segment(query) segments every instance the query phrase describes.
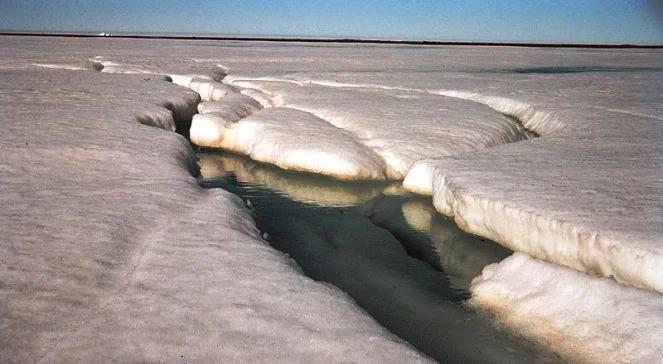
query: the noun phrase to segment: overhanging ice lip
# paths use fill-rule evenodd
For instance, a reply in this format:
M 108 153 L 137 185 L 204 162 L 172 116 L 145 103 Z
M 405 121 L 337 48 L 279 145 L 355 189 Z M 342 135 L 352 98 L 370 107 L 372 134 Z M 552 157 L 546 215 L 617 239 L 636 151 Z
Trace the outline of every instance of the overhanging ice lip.
M 577 271 L 534 259 L 519 252 L 500 262 L 486 267 L 481 275 L 472 282 L 472 297 L 469 302 L 472 306 L 493 312 L 500 322 L 548 347 L 554 348 L 563 359 L 575 362 L 653 363 L 660 362 L 663 352 L 660 340 L 663 335 L 663 296 L 657 293 L 619 284 L 610 279 L 594 277 Z

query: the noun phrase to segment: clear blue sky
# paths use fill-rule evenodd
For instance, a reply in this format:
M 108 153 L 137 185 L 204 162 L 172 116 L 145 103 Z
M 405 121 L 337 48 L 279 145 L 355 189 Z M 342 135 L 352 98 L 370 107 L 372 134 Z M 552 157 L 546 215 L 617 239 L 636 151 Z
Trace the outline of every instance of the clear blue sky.
M 286 0 L 239 0 L 223 1 L 201 0 L 194 1 L 150 0 L 100 1 L 96 0 L 0 0 L 0 30 L 46 31 L 143 32 L 201 34 L 314 36 L 413 39 L 609 43 L 663 43 L 663 0 L 489 0 L 485 1 L 383 0 L 349 1 L 325 0 L 292 1 Z

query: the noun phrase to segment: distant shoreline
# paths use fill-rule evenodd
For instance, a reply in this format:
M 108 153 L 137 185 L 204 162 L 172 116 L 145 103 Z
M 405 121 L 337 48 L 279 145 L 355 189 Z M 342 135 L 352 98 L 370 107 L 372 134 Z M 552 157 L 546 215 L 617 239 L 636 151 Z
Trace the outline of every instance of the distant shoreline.
M 189 35 L 147 35 L 129 34 L 107 35 L 76 33 L 21 32 L 0 32 L 0 36 L 24 36 L 57 37 L 98 38 L 141 39 L 186 40 L 207 40 L 263 42 L 296 42 L 311 43 L 374 44 L 415 45 L 422 45 L 471 46 L 499 46 L 522 47 L 565 48 L 592 48 L 615 49 L 631 49 L 635 48 L 654 49 L 663 49 L 663 45 L 619 44 L 593 44 L 571 43 L 547 43 L 525 42 L 488 42 L 454 41 L 412 40 L 395 40 L 348 38 L 316 38 L 294 37 L 262 37 Z

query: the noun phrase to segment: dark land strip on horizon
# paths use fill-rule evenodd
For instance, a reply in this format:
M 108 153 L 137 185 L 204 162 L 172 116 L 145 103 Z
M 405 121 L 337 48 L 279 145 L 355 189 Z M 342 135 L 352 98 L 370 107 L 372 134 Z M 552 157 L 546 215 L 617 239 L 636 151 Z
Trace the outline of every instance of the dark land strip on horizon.
M 524 42 L 489 42 L 455 41 L 413 40 L 395 40 L 348 38 L 316 38 L 294 37 L 262 37 L 187 35 L 154 35 L 132 34 L 104 35 L 80 33 L 22 32 L 0 31 L 0 36 L 28 36 L 61 37 L 98 38 L 153 39 L 176 40 L 205 40 L 238 41 L 283 42 L 328 43 L 386 44 L 403 45 L 412 45 L 489 46 L 535 47 L 556 48 L 599 48 L 614 49 L 637 48 L 663 49 L 663 44 L 593 44 L 571 43 L 546 43 Z

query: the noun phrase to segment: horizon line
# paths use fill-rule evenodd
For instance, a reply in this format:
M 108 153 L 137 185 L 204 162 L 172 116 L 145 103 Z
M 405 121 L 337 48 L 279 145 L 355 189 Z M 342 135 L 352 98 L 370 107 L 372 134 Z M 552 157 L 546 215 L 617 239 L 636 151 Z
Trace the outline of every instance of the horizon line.
M 487 41 L 422 40 L 395 39 L 365 38 L 357 37 L 317 37 L 295 36 L 245 36 L 201 35 L 169 35 L 156 33 L 152 34 L 142 34 L 127 32 L 123 32 L 119 34 L 86 32 L 62 32 L 24 31 L 0 31 L 0 36 L 27 36 L 60 37 L 101 38 L 136 39 L 190 40 L 208 40 L 231 41 L 264 42 L 291 42 L 314 43 L 338 43 L 416 45 L 424 45 L 497 46 L 532 47 L 585 48 L 603 48 L 612 49 L 640 48 L 659 49 L 663 48 L 663 44 L 614 43 L 582 43 L 562 42 L 558 43 L 550 42 Z

